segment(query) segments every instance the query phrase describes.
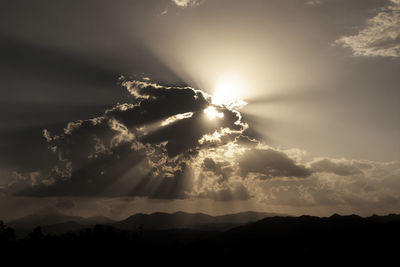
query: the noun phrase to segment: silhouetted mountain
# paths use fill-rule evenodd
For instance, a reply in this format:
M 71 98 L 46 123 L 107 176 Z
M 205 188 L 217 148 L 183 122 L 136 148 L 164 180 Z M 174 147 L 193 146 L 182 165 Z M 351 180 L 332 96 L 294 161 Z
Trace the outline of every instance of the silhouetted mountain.
M 345 229 L 348 231 L 359 231 L 364 229 L 367 225 L 373 223 L 366 219 L 355 215 L 343 216 L 335 214 L 328 218 L 323 218 L 305 215 L 298 217 L 279 217 L 265 218 L 253 223 L 235 228 L 225 232 L 225 236 L 233 236 L 242 240 L 257 240 L 265 238 L 276 238 L 274 237 L 284 238 L 290 236 L 296 236 L 300 235 L 309 236 L 333 232 L 337 230 Z
M 213 231 L 200 229 L 169 229 L 170 225 L 179 226 L 196 225 L 195 220 L 199 223 L 222 222 L 235 218 L 242 223 L 245 218 L 264 215 L 252 213 L 235 214 L 223 216 L 211 216 L 199 213 L 195 214 L 178 212 L 173 214 L 157 213 L 147 215 L 136 214 L 121 222 L 134 228 L 130 231 L 118 229 L 111 225 L 98 225 L 90 227 L 74 222 L 67 222 L 33 229 L 25 239 L 14 240 L 5 232 L 11 232 L 3 225 L 0 236 L 8 237 L 0 239 L 3 255 L 16 260 L 20 259 L 39 259 L 43 261 L 44 257 L 37 257 L 45 252 L 50 262 L 54 263 L 54 259 L 71 260 L 71 264 L 85 258 L 89 262 L 104 263 L 105 259 L 115 265 L 117 261 L 126 262 L 133 259 L 135 264 L 139 265 L 155 263 L 178 263 L 202 265 L 211 263 L 246 266 L 256 264 L 269 265 L 276 262 L 280 264 L 287 262 L 294 264 L 302 263 L 324 265 L 352 263 L 359 265 L 379 259 L 379 266 L 387 266 L 389 260 L 396 259 L 400 245 L 400 221 L 398 215 L 362 217 L 356 215 L 342 216 L 337 214 L 323 218 L 311 216 L 289 217 L 268 217 L 224 231 Z M 69 233 L 49 236 L 46 232 L 58 233 L 59 229 L 69 228 Z M 26 255 L 21 258 L 17 255 Z M 148 227 L 141 225 L 147 223 Z
M 58 213 L 39 213 L 37 214 L 33 214 L 8 222 L 8 225 L 16 229 L 23 230 L 30 230 L 38 226 L 47 226 L 61 224 L 69 222 L 74 222 L 83 226 L 92 226 L 98 224 L 110 224 L 116 222 L 108 218 L 100 216 L 87 218 L 76 216 L 69 216 Z
M 178 212 L 170 214 L 158 212 L 157 213 L 147 214 L 136 214 L 131 216 L 126 219 L 116 223 L 113 226 L 120 229 L 129 230 L 137 230 L 141 225 L 147 229 L 157 230 L 164 229 L 189 228 L 195 229 L 224 230 L 243 224 L 261 219 L 262 218 L 276 216 L 279 214 L 272 213 L 248 212 L 218 216 L 213 216 L 201 213 L 193 213 Z
M 84 222 L 81 223 L 88 225 L 99 224 L 110 224 L 115 223 L 115 220 L 113 220 L 107 217 L 101 216 L 91 216 L 93 217 L 83 218 Z
M 266 213 L 262 212 L 246 211 L 248 212 L 243 212 L 239 213 L 216 216 L 214 218 L 214 223 L 224 223 L 241 224 L 245 224 L 250 222 L 254 222 L 262 219 L 265 218 L 280 216 L 290 216 L 286 214 L 272 213 Z
M 322 260 L 329 259 L 330 263 L 334 261 L 341 262 L 348 259 L 359 262 L 368 258 L 378 259 L 385 256 L 395 255 L 400 247 L 398 241 L 400 237 L 400 221 L 397 215 L 381 216 L 376 216 L 364 218 L 355 215 L 342 216 L 335 214 L 327 218 L 322 218 L 311 216 L 265 218 L 259 221 L 231 229 L 223 233 L 220 239 L 224 247 L 235 255 L 240 253 L 246 257 L 251 258 L 266 252 L 275 257 L 290 257 L 299 261 Z
M 212 216 L 200 213 L 191 214 L 182 212 L 178 212 L 171 214 L 159 212 L 149 214 L 144 214 L 140 213 L 131 216 L 126 219 L 116 223 L 112 225 L 120 229 L 130 230 L 134 230 L 138 229 L 142 224 L 148 229 L 159 229 L 182 228 L 189 228 L 190 226 L 203 225 L 208 223 L 214 220 Z
M 400 215 L 394 214 L 388 214 L 390 215 L 382 216 L 375 215 L 365 218 L 368 220 L 375 222 L 385 223 L 386 222 L 400 222 Z
M 41 227 L 43 232 L 43 233 L 48 234 L 54 235 L 58 235 L 70 232 L 75 232 L 81 230 L 82 230 L 88 227 L 89 226 L 85 225 L 72 221 L 67 221 L 69 222 L 57 223 L 59 224 L 46 225 Z
M 212 216 L 201 213 L 193 213 L 177 212 L 172 214 L 159 212 L 148 214 L 135 214 L 122 221 L 116 222 L 108 218 L 99 216 L 86 218 L 75 216 L 68 216 L 57 213 L 42 213 L 29 215 L 8 223 L 9 226 L 17 230 L 17 236 L 21 237 L 25 237 L 29 231 L 38 226 L 41 226 L 44 233 L 49 234 L 60 234 L 68 232 L 80 230 L 86 227 L 91 227 L 97 224 L 110 225 L 122 230 L 131 230 L 135 231 L 142 227 L 148 230 L 180 229 L 184 228 L 208 230 L 214 231 L 215 230 L 222 231 L 267 217 L 280 215 L 273 213 L 266 213 L 249 211 L 240 213 L 217 216 Z

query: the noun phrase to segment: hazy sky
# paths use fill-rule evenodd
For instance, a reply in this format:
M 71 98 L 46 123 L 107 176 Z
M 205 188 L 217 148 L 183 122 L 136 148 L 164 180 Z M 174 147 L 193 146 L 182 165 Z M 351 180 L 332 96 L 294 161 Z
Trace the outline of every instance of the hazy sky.
M 362 214 L 399 212 L 400 186 L 400 0 L 258 0 L 146 0 L 87 0 L 83 1 L 59 0 L 0 0 L 0 215 L 7 220 L 35 212 L 54 211 L 84 216 L 101 215 L 119 219 L 136 212 L 171 211 L 179 210 L 220 214 L 246 210 L 255 210 L 296 214 L 329 215 L 334 212 Z

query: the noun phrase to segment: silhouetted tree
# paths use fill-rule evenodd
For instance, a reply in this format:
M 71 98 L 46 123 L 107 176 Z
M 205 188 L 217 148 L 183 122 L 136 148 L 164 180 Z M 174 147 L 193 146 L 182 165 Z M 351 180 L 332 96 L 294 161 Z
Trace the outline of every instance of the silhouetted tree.
M 95 237 L 100 238 L 104 236 L 105 231 L 103 226 L 98 224 L 98 225 L 95 226 L 93 230 L 93 233 Z
M 144 224 L 140 224 L 138 227 L 137 237 L 139 241 L 140 240 L 142 243 L 144 240 Z
M 13 228 L 7 226 L 4 222 L 0 220 L 0 242 L 7 242 L 13 240 L 15 237 L 15 232 Z
M 36 227 L 36 229 L 35 227 L 31 233 L 29 233 L 29 235 L 30 239 L 35 241 L 40 240 L 42 239 L 44 235 L 43 235 L 41 227 Z

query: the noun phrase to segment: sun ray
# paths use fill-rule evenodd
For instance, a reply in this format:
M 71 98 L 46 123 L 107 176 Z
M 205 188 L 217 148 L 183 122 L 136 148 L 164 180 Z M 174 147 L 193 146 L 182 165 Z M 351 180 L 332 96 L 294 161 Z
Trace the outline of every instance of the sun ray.
M 235 74 L 224 74 L 218 79 L 214 93 L 212 99 L 213 104 L 218 105 L 224 105 L 228 106 L 237 103 L 245 103 L 241 100 L 241 96 L 247 88 L 247 83 L 242 76 Z

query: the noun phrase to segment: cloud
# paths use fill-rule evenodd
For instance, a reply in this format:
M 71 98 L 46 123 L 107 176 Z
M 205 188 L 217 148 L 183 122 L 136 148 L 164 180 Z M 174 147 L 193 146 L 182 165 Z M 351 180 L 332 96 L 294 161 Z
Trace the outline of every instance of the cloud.
M 186 7 L 199 5 L 201 1 L 199 0 L 172 0 L 173 3 L 180 7 Z
M 311 164 L 312 169 L 317 172 L 329 172 L 342 176 L 346 176 L 363 173 L 362 172 L 358 165 L 360 165 L 359 163 L 345 160 L 338 160 L 322 159 L 316 161 L 312 163 Z M 362 166 L 365 167 L 367 166 Z
M 205 171 L 209 171 L 218 176 L 220 175 L 223 180 L 226 180 L 233 174 L 234 170 L 232 167 L 231 163 L 228 161 L 216 162 L 211 158 L 208 157 L 203 160 L 202 166 L 202 170 Z
M 197 197 L 202 198 L 208 198 L 213 199 L 218 201 L 222 201 L 243 200 L 248 200 L 252 198 L 247 188 L 241 184 L 235 184 L 237 185 L 232 185 L 229 187 L 227 187 L 215 190 L 207 190 L 204 192 L 198 195 Z
M 251 173 L 256 173 L 260 174 L 259 178 L 264 179 L 274 177 L 294 177 L 303 178 L 311 175 L 311 170 L 310 170 L 303 166 L 295 163 L 292 159 L 288 157 L 285 153 L 271 149 L 253 149 L 247 151 L 240 157 L 239 162 L 240 170 L 242 175 L 245 176 Z
M 270 179 L 261 181 L 257 181 L 256 187 L 258 192 L 254 196 L 263 202 L 271 205 L 275 205 L 303 207 L 333 207 L 333 210 L 347 210 L 347 212 L 369 213 L 373 211 L 388 212 L 395 210 L 400 199 L 397 192 L 400 190 L 400 162 L 395 162 L 383 163 L 370 161 L 342 160 L 329 159 L 329 162 L 339 162 L 346 166 L 352 166 L 360 171 L 349 171 L 349 168 L 344 172 L 335 173 L 324 171 L 318 173 L 315 169 L 313 174 L 306 179 L 293 179 L 289 180 L 284 178 Z M 322 162 L 326 165 L 327 159 Z
M 147 81 L 123 81 L 122 85 L 133 95 L 127 103 L 119 104 L 105 111 L 101 116 L 86 120 L 80 120 L 68 123 L 61 134 L 53 135 L 47 130 L 43 130 L 43 137 L 49 146 L 49 151 L 58 159 L 48 172 L 44 170 L 26 173 L 14 173 L 14 181 L 1 190 L 11 195 L 34 197 L 53 197 L 60 199 L 67 197 L 109 198 L 122 197 L 143 197 L 151 199 L 181 200 L 186 199 L 211 199 L 219 201 L 247 200 L 272 206 L 305 207 L 344 207 L 358 211 L 367 210 L 394 209 L 399 198 L 397 193 L 400 189 L 400 166 L 398 162 L 384 163 L 368 161 L 322 158 L 304 161 L 304 152 L 296 149 L 281 150 L 267 146 L 258 137 L 245 135 L 252 126 L 246 123 L 240 112 L 229 107 L 212 105 L 212 97 L 204 92 L 188 87 L 174 87 L 158 85 Z M 211 120 L 204 111 L 210 106 L 225 116 Z M 70 204 L 60 202 L 59 209 Z
M 336 43 L 352 49 L 355 56 L 373 56 L 396 57 L 400 57 L 400 0 L 391 0 L 391 3 L 374 17 L 366 21 L 364 27 L 356 35 L 344 36 L 337 40 Z
M 144 81 L 128 81 L 123 80 L 122 84 L 134 96 L 131 102 L 117 105 L 105 111 L 103 115 L 95 118 L 68 123 L 61 135 L 52 135 L 47 129 L 43 130 L 43 136 L 48 143 L 51 151 L 59 160 L 49 173 L 42 172 L 36 175 L 34 185 L 31 178 L 20 179 L 12 184 L 8 189 L 18 195 L 39 197 L 60 196 L 143 196 L 166 199 L 184 198 L 190 195 L 193 176 L 192 164 L 201 150 L 214 145 L 209 141 L 200 142 L 204 137 L 211 136 L 221 145 L 234 141 L 248 126 L 242 122 L 239 112 L 224 106 L 216 106 L 212 104 L 210 95 L 189 87 L 167 87 Z M 203 111 L 211 106 L 225 116 L 211 121 Z

